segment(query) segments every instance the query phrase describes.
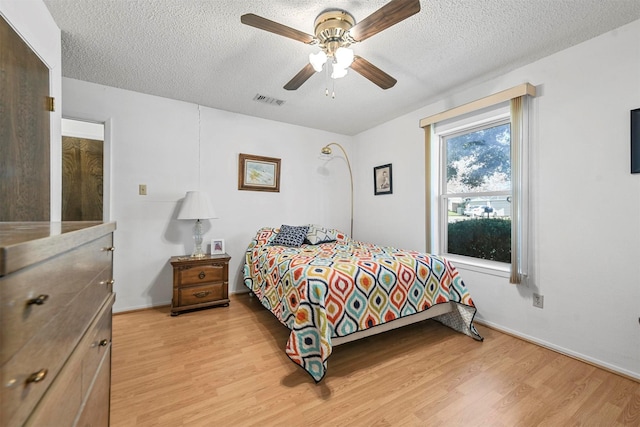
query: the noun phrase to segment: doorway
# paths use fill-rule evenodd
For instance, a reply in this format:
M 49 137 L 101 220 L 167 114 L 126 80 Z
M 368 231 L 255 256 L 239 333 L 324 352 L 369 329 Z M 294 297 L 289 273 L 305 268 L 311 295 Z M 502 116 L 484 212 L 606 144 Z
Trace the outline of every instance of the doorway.
M 62 208 L 61 217 L 62 221 L 101 221 L 105 218 L 104 211 L 104 123 L 97 123 L 68 119 L 62 119 Z

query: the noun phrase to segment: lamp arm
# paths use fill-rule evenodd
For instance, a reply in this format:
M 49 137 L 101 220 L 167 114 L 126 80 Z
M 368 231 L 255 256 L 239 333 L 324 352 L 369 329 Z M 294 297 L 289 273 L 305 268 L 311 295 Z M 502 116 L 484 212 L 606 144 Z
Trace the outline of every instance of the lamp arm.
M 350 228 L 350 237 L 353 238 L 353 222 L 354 214 L 353 216 L 354 206 L 354 199 L 353 180 L 352 169 L 350 163 L 349 158 L 344 148 L 338 143 L 333 142 L 328 144 L 327 143 L 327 147 L 334 145 L 341 149 L 345 157 L 347 163 L 350 176 L 351 198 L 351 205 Z

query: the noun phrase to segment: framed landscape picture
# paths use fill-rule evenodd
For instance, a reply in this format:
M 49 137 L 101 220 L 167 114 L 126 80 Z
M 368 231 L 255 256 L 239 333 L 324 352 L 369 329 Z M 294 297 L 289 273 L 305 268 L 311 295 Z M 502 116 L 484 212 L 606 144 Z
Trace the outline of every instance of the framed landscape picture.
M 279 192 L 280 184 L 280 167 L 281 159 L 240 153 L 239 157 L 238 178 L 238 190 L 262 191 Z

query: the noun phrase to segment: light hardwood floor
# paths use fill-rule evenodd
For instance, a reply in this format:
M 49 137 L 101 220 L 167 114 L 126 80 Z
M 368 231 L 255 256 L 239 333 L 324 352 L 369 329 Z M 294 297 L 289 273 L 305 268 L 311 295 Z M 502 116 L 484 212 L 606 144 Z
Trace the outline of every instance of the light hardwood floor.
M 115 315 L 113 320 L 113 351 L 111 417 L 112 426 L 397 426 L 640 426 L 640 383 L 633 381 L 485 327 L 477 327 L 486 340 L 481 343 L 431 320 L 334 348 L 324 380 L 316 385 L 308 374 L 288 359 L 284 352 L 288 331 L 257 300 L 246 295 L 233 295 L 230 306 L 186 313 L 172 318 L 167 307 Z

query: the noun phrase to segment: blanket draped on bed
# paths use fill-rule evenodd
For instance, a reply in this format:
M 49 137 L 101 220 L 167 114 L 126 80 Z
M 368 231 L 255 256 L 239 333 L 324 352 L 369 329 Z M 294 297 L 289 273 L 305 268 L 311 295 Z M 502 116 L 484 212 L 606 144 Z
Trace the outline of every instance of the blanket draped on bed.
M 458 272 L 447 260 L 437 256 L 354 241 L 337 231 L 337 241 L 315 245 L 305 244 L 298 248 L 269 244 L 278 232 L 273 228 L 262 228 L 250 244 L 245 254 L 244 283 L 256 296 L 291 332 L 286 347 L 286 353 L 290 359 L 302 367 L 318 382 L 324 377 L 327 367 L 327 360 L 332 351 L 331 338 L 344 336 L 426 310 L 437 304 L 455 302 L 453 311 L 433 318 L 447 326 L 482 341 L 473 324 L 476 308 Z

